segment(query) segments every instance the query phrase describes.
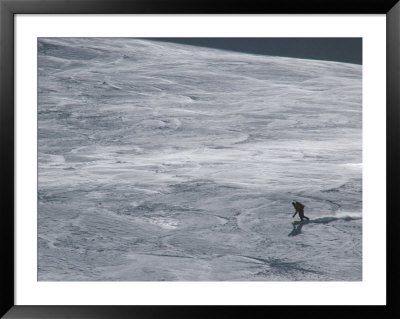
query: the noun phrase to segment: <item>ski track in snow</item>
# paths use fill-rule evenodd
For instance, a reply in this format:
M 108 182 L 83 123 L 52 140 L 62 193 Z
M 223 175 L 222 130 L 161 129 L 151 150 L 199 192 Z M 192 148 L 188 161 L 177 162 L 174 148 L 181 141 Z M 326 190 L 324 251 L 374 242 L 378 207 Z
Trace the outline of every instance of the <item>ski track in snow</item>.
M 361 65 L 254 55 L 134 39 L 80 38 L 50 38 L 38 40 L 38 279 L 46 281 L 106 280 L 125 281 L 227 280 L 232 281 L 353 281 L 362 279 L 362 136 Z M 292 199 L 305 203 L 305 214 L 313 221 L 296 227 L 292 225 Z

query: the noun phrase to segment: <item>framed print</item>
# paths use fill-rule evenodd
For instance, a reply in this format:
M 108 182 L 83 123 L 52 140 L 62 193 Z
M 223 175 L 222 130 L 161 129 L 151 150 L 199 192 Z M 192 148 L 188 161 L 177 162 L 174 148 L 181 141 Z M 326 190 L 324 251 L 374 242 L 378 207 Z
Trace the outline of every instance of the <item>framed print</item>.
M 367 312 L 389 318 L 398 313 L 393 288 L 397 281 L 394 275 L 395 213 L 399 89 L 399 5 L 396 1 L 370 2 L 349 1 L 346 6 L 330 1 L 318 4 L 311 1 L 223 6 L 213 3 L 189 3 L 178 1 L 15 1 L 1 1 L 1 122 L 3 201 L 2 315 L 6 317 L 92 317 L 105 318 L 226 315 L 232 310 L 250 317 L 255 306 L 267 315 L 304 315 L 309 312 L 348 317 Z

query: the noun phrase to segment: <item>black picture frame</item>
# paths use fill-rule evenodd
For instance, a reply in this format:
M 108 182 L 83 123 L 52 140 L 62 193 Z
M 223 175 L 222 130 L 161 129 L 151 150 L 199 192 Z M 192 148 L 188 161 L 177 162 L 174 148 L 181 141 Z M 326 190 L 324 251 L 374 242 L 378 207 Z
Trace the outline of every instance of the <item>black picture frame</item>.
M 280 317 L 293 316 L 355 317 L 364 315 L 382 318 L 399 317 L 396 288 L 399 282 L 396 248 L 399 238 L 396 228 L 398 219 L 395 209 L 397 193 L 396 183 L 399 179 L 398 165 L 400 161 L 398 140 L 400 128 L 400 83 L 399 79 L 400 35 L 400 3 L 396 0 L 325 0 L 255 1 L 249 0 L 236 3 L 219 1 L 149 0 L 28 0 L 0 0 L 1 64 L 0 87 L 0 131 L 1 153 L 0 157 L 1 171 L 0 180 L 3 185 L 1 199 L 1 237 L 0 314 L 6 318 L 149 318 L 182 317 L 186 318 L 215 316 L 220 318 L 235 315 L 241 317 L 254 316 L 259 312 L 264 316 Z M 40 14 L 149 14 L 282 14 L 385 14 L 387 22 L 387 97 L 386 116 L 387 130 L 386 152 L 387 199 L 386 207 L 387 227 L 387 306 L 229 306 L 49 306 L 17 306 L 14 302 L 14 181 L 14 48 L 14 15 L 19 14 Z

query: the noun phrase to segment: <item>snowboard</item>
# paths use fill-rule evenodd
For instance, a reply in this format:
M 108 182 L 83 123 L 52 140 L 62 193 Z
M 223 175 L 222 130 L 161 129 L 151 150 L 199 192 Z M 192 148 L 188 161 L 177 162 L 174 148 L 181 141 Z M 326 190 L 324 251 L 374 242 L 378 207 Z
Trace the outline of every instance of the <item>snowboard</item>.
M 307 223 L 311 221 L 309 220 L 305 220 L 301 221 L 302 220 L 298 221 L 294 221 L 293 224 L 297 225 L 298 224 Z

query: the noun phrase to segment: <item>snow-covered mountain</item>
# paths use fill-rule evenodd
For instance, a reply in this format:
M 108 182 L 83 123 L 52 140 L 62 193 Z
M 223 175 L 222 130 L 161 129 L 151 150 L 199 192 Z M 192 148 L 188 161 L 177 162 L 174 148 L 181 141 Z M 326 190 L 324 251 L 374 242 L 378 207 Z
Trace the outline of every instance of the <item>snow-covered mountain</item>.
M 41 38 L 38 45 L 38 280 L 221 281 L 362 280 L 362 66 L 352 64 L 255 55 L 168 43 L 122 38 Z M 311 218 L 310 223 L 294 226 L 292 199 L 305 204 L 305 215 Z

